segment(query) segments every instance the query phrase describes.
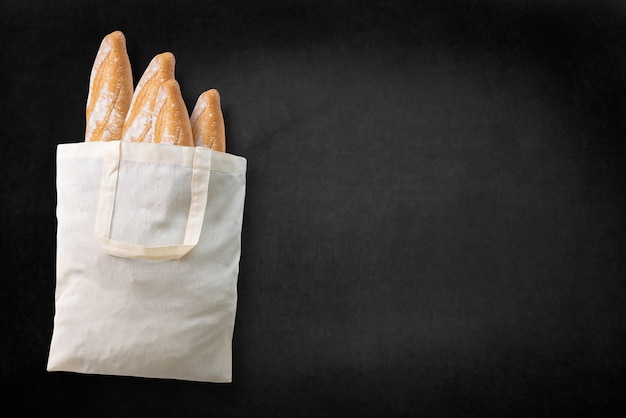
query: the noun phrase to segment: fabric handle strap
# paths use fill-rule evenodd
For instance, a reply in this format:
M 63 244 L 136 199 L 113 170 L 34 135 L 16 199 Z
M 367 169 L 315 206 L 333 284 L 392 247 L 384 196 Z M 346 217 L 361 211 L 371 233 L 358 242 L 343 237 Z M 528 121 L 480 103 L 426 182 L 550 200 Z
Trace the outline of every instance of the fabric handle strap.
M 117 184 L 120 162 L 123 158 L 124 148 L 133 146 L 133 144 L 115 140 L 119 144 L 112 143 L 104 149 L 101 185 L 94 231 L 94 236 L 104 251 L 109 254 L 114 256 L 147 260 L 173 260 L 182 258 L 187 253 L 198 243 L 202 227 L 207 201 L 211 167 L 211 149 L 199 147 L 180 151 L 184 153 L 192 152 L 190 164 L 192 168 L 191 183 L 191 197 L 189 210 L 183 242 L 181 244 L 158 246 L 144 246 L 139 244 L 119 241 L 110 238 L 111 227 L 114 209 Z M 134 161 L 145 159 L 145 162 L 159 162 L 172 163 L 166 159 L 161 160 L 159 151 L 146 153 L 144 157 L 136 151 L 133 156 Z M 177 147 L 168 145 L 158 144 L 158 146 Z

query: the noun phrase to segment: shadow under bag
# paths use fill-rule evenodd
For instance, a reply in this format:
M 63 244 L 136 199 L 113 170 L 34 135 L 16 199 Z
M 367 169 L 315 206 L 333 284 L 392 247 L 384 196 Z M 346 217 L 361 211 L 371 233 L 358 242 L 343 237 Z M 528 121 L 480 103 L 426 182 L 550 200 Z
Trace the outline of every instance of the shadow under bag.
M 162 144 L 113 141 L 60 144 L 57 149 L 57 262 L 54 325 L 47 370 L 216 382 L 232 382 L 232 340 L 236 310 L 242 222 L 245 193 L 246 158 L 198 147 L 187 147 Z

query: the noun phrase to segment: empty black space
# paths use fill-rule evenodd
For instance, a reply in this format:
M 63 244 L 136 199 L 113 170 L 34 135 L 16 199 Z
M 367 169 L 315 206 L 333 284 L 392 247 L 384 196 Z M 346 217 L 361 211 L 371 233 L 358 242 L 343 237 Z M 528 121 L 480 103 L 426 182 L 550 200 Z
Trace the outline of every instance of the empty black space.
M 622 1 L 511 0 L 403 1 L 82 1 L 4 0 L 0 2 L 0 104 L 0 222 L 2 281 L 0 285 L 0 372 L 5 407 L 22 415 L 98 417 L 153 416 L 279 417 L 456 416 L 621 416 L 625 407 L 626 303 L 626 142 L 626 7 Z M 45 372 L 53 326 L 55 275 L 55 145 L 82 141 L 89 75 L 101 38 L 116 29 L 125 33 L 136 82 L 153 55 L 170 50 L 177 58 L 176 74 L 189 109 L 203 90 L 216 87 L 221 92 L 229 152 L 248 158 L 247 189 L 234 342 L 234 383 L 224 385 L 166 380 Z

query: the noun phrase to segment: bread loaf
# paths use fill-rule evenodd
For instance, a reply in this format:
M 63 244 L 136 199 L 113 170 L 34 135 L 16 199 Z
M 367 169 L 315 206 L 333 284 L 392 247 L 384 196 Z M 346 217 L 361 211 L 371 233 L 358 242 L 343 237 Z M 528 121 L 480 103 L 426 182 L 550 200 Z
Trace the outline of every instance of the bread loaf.
M 119 140 L 167 143 L 177 145 L 207 147 L 217 151 L 225 152 L 225 127 L 221 109 L 219 92 L 214 89 L 206 91 L 199 96 L 190 119 L 178 83 L 174 78 L 175 68 L 175 56 L 168 51 L 154 57 L 142 75 L 133 94 L 132 72 L 126 48 L 126 41 L 122 32 L 116 31 L 104 37 L 99 49 L 91 72 L 86 111 L 85 141 L 106 141 Z
M 158 92 L 155 103 L 152 122 L 153 130 L 153 142 L 166 143 L 177 145 L 194 146 L 191 127 L 187 109 L 183 100 L 178 82 L 172 79 L 162 84 Z
M 173 54 L 169 52 L 165 52 L 154 57 L 144 72 L 136 87 L 129 110 L 124 123 L 123 132 L 123 140 L 128 141 L 133 141 L 154 142 L 152 124 L 153 112 L 157 96 L 161 85 L 168 80 L 174 79 L 175 69 L 175 58 Z
M 191 116 L 190 120 L 192 128 L 194 144 L 197 146 L 202 146 L 210 148 L 217 151 L 225 152 L 226 147 L 225 134 L 225 128 L 223 116 L 221 109 L 219 91 L 212 89 L 201 94 L 197 101 Z
M 125 36 L 119 31 L 115 31 L 104 38 L 97 53 L 90 77 L 89 90 L 86 109 L 86 122 L 85 141 L 108 141 L 121 139 L 124 121 L 130 105 L 133 94 L 133 87 L 132 72 L 126 48 Z

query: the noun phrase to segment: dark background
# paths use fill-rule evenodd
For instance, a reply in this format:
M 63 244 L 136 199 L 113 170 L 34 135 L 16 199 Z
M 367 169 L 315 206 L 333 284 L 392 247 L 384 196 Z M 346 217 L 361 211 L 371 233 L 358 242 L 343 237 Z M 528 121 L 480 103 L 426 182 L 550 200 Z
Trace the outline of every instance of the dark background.
M 2 279 L 0 294 L 0 367 L 5 406 L 24 414 L 92 416 L 622 416 L 625 407 L 626 303 L 626 239 L 624 182 L 626 173 L 626 4 L 619 1 L 321 1 L 156 1 L 32 1 L 0 1 L 2 112 L 0 128 Z M 249 166 L 234 352 L 234 383 L 225 385 L 123 377 L 45 372 L 53 322 L 55 274 L 55 146 L 60 143 L 82 141 L 90 69 L 102 37 L 117 28 L 125 33 L 136 82 L 154 54 L 171 50 L 177 58 L 177 76 L 189 109 L 202 91 L 215 87 L 221 91 L 229 152 L 247 157 Z

